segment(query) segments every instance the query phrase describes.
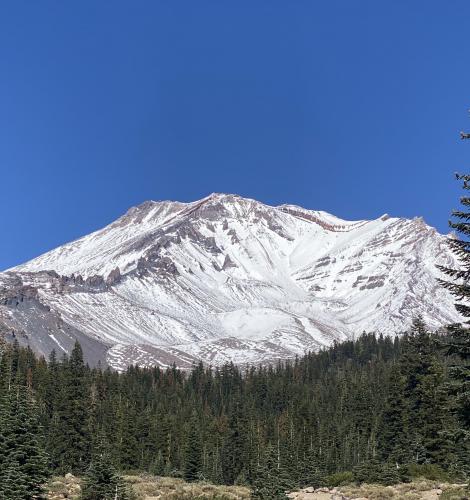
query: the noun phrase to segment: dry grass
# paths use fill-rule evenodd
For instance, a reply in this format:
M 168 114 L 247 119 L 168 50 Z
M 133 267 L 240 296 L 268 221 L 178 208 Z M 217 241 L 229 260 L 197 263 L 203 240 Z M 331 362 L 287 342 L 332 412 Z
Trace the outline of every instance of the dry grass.
M 351 485 L 337 488 L 343 495 L 350 498 L 366 498 L 372 500 L 423 500 L 421 499 L 431 500 L 439 498 L 441 500 L 460 500 L 467 497 L 468 499 L 468 494 L 461 485 L 455 485 L 424 479 L 420 479 L 409 483 L 403 483 L 391 486 L 385 486 L 374 484 L 365 484 L 358 486 Z
M 65 499 L 72 500 L 78 500 L 80 496 L 80 486 L 81 482 L 80 478 L 73 476 L 66 477 L 53 477 L 49 483 L 47 489 L 47 500 L 61 500 Z
M 125 476 L 124 479 L 131 484 L 139 499 L 140 500 L 151 500 L 155 499 L 164 500 L 189 500 L 196 499 L 227 500 L 244 500 L 250 498 L 250 491 L 247 487 L 233 486 L 224 486 L 214 485 L 207 483 L 187 483 L 181 479 L 165 477 L 157 477 L 141 475 L 137 476 L 134 475 L 130 476 Z
M 439 500 L 461 500 L 465 498 L 470 498 L 470 494 L 469 490 L 462 487 L 458 485 L 453 485 L 445 490 L 441 496 Z

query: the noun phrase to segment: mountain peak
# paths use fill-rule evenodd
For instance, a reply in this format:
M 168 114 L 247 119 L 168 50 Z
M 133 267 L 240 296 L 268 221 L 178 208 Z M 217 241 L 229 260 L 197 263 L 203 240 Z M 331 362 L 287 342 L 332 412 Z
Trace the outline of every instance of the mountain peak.
M 74 338 L 78 338 L 90 355 L 116 368 L 123 368 L 130 363 L 190 366 L 192 362 L 201 359 L 208 364 L 262 362 L 291 357 L 341 339 L 353 337 L 364 330 L 392 334 L 403 332 L 416 314 L 421 314 L 432 328 L 460 320 L 448 291 L 436 287 L 436 263 L 453 264 L 454 260 L 443 237 L 419 219 L 410 220 L 382 216 L 374 220 L 345 220 L 320 210 L 310 210 L 290 204 L 274 207 L 233 194 L 213 193 L 195 202 L 148 201 L 130 209 L 112 224 L 0 275 L 0 330 L 10 332 L 44 354 L 53 348 L 68 350 Z

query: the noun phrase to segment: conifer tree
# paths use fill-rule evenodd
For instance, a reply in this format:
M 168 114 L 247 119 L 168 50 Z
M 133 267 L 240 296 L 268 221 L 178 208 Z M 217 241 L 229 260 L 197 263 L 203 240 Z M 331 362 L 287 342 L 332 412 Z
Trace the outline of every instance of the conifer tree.
M 451 451 L 452 447 L 450 433 L 443 431 L 452 429 L 452 419 L 449 399 L 445 389 L 443 368 L 437 357 L 437 344 L 428 331 L 422 319 L 418 317 L 414 320 L 412 330 L 404 339 L 404 346 L 400 362 L 400 369 L 405 378 L 404 394 L 407 400 L 407 413 L 406 428 L 410 435 L 412 455 L 412 459 L 418 463 L 430 462 L 435 463 L 448 467 L 455 457 Z
M 88 430 L 88 392 L 85 367 L 83 359 L 83 354 L 80 344 L 76 341 L 69 360 L 62 361 L 62 368 L 63 378 L 61 386 L 58 390 L 55 412 L 52 422 L 51 431 L 51 451 L 55 465 L 60 472 L 65 473 L 69 472 L 82 473 L 88 465 L 90 457 L 90 442 Z
M 0 423 L 1 427 L 0 452 L 0 498 L 15 500 L 18 499 L 27 500 L 35 498 L 43 498 L 44 485 L 50 475 L 48 464 L 48 459 L 43 447 L 37 407 L 32 396 L 25 387 L 15 386 L 0 400 Z
M 441 265 L 437 267 L 446 275 L 452 280 L 439 279 L 440 283 L 454 294 L 458 301 L 455 305 L 456 309 L 465 317 L 470 317 L 470 307 L 467 303 L 470 299 L 470 242 L 468 239 L 470 236 L 470 213 L 467 207 L 470 207 L 470 196 L 464 196 L 460 198 L 460 202 L 467 210 L 452 210 L 452 216 L 455 221 L 449 221 L 449 226 L 464 238 L 453 237 L 447 240 L 448 244 L 457 258 L 460 264 L 459 268 L 455 268 Z M 463 190 L 470 190 L 470 175 L 464 175 L 456 174 L 457 180 L 463 181 Z
M 411 446 L 407 426 L 407 412 L 406 401 L 404 397 L 404 392 L 405 388 L 404 379 L 400 371 L 399 366 L 395 365 L 391 371 L 388 395 L 379 431 L 379 454 L 382 460 L 404 465 L 408 460 Z
M 318 458 L 318 454 L 313 450 L 309 450 L 304 459 L 300 464 L 299 481 L 299 487 L 305 487 L 310 486 L 316 488 L 320 486 L 323 482 L 324 478 L 324 472 L 320 462 Z
M 131 500 L 134 496 L 131 490 L 126 484 L 121 476 L 113 464 L 109 454 L 102 442 L 98 447 L 84 477 L 83 482 L 81 500 Z
M 222 473 L 225 484 L 233 484 L 237 478 L 247 466 L 246 460 L 247 458 L 247 438 L 248 432 L 240 401 L 237 396 L 228 424 L 228 430 L 224 445 L 221 451 L 222 455 L 221 454 Z
M 201 432 L 198 420 L 194 413 L 189 423 L 188 437 L 185 455 L 184 476 L 184 480 L 191 482 L 197 481 L 201 479 L 203 466 L 202 461 L 202 453 Z
M 266 449 L 262 460 L 256 471 L 252 486 L 253 489 L 252 498 L 258 500 L 287 500 L 287 496 L 285 491 L 284 486 L 278 466 L 277 454 L 277 450 L 273 447 L 270 444 Z
M 444 346 L 448 355 L 456 357 L 459 361 L 453 363 L 450 369 L 450 374 L 452 378 L 452 391 L 456 398 L 458 415 L 461 426 L 459 454 L 463 463 L 470 464 L 470 329 L 467 321 L 465 325 L 457 324 L 449 327 L 450 339 Z M 470 209 L 470 197 L 466 195 L 460 198 L 462 209 L 452 211 L 453 220 L 448 223 L 461 237 L 448 238 L 448 243 L 459 263 L 458 268 L 445 266 L 437 266 L 451 280 L 439 279 L 440 283 L 454 295 L 458 301 L 455 306 L 462 316 L 470 318 Z M 456 174 L 456 179 L 462 181 L 462 186 L 465 191 L 470 190 L 470 175 L 464 175 Z

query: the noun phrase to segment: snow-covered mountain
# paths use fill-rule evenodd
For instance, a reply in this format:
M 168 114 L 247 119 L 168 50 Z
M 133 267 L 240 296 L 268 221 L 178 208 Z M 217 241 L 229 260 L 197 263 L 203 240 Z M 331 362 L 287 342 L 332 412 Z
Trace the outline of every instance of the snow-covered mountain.
M 263 362 L 289 358 L 332 342 L 358 335 L 365 330 L 391 334 L 403 332 L 417 314 L 421 313 L 429 326 L 435 328 L 460 319 L 453 306 L 453 298 L 436 283 L 436 264 L 456 264 L 443 237 L 420 218 L 406 219 L 383 216 L 375 220 L 345 221 L 325 212 L 308 210 L 292 205 L 273 207 L 234 195 L 214 194 L 193 203 L 164 202 L 146 202 L 130 211 L 107 227 L 0 274 L 0 332 L 30 345 L 41 353 L 68 351 L 77 337 L 91 363 L 100 360 L 120 370 L 130 363 L 167 366 L 173 363 L 185 368 L 200 359 L 209 364 Z

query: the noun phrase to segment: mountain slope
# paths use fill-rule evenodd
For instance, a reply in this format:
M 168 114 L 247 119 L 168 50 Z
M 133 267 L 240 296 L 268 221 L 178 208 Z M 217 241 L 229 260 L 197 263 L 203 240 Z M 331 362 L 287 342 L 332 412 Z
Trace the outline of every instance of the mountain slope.
M 287 358 L 360 333 L 364 330 L 393 334 L 405 330 L 415 315 L 420 314 L 433 328 L 459 320 L 450 295 L 436 284 L 436 263 L 455 264 L 442 236 L 418 218 L 411 220 L 385 216 L 371 221 L 344 221 L 324 212 L 307 210 L 291 205 L 272 207 L 234 195 L 215 194 L 193 203 L 147 202 L 133 209 L 107 227 L 0 274 L 0 330 L 31 344 L 35 350 L 46 353 L 53 349 L 68 350 L 76 337 L 81 341 L 91 362 L 101 360 L 120 370 L 129 363 L 189 366 L 197 359 L 216 365 L 228 361 L 239 363 L 263 362 Z

